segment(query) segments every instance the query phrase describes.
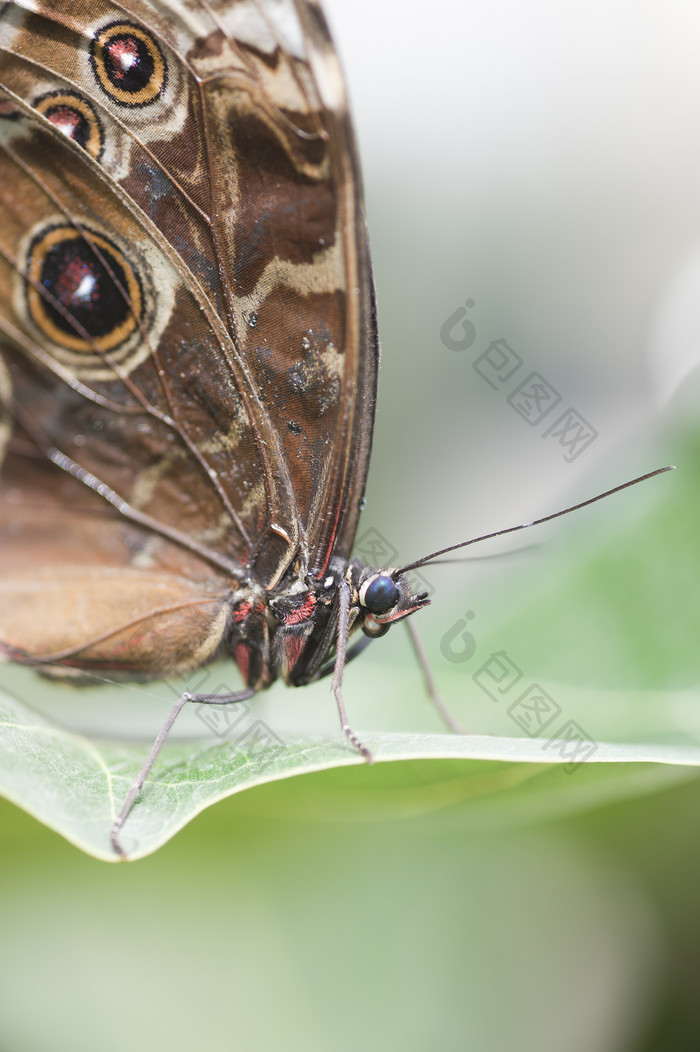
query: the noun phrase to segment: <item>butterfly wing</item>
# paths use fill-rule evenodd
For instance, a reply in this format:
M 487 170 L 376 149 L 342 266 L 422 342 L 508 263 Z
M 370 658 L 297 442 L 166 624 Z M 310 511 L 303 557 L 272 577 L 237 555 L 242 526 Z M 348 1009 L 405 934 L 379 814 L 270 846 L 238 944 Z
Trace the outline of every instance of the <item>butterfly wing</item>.
M 349 554 L 367 469 L 374 407 L 377 345 L 359 181 L 342 80 L 322 15 L 314 3 L 241 0 L 233 3 L 131 4 L 129 11 L 107 3 L 4 4 L 0 9 L 0 448 L 5 460 L 0 488 L 0 640 L 11 656 L 71 653 L 58 660 L 80 665 L 79 655 L 117 666 L 146 662 L 147 643 L 130 650 L 123 641 L 160 636 L 154 673 L 198 663 L 215 651 L 227 593 L 245 579 L 271 588 L 295 559 L 320 576 L 332 553 Z

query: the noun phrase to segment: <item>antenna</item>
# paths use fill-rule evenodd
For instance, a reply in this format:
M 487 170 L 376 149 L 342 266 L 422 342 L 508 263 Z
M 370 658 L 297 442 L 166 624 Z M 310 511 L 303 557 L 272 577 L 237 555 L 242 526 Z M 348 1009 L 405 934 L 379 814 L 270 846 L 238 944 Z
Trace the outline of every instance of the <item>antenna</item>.
M 392 576 L 397 577 L 409 571 L 419 567 L 429 565 L 431 561 L 443 555 L 467 546 L 542 524 L 585 507 L 619 492 L 661 474 L 675 469 L 675 465 L 669 465 L 655 470 L 610 489 L 584 501 L 538 519 L 511 527 L 503 529 L 454 544 L 434 552 L 393 572 Z

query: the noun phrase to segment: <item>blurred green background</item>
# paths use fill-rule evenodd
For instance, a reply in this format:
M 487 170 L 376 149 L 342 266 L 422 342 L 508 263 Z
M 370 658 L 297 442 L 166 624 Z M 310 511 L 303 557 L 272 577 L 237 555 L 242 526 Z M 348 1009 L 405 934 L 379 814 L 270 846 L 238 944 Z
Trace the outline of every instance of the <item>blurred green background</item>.
M 697 645 L 700 439 L 697 432 L 700 251 L 698 108 L 700 13 L 690 2 L 495 3 L 436 0 L 430 5 L 336 0 L 326 4 L 348 75 L 364 169 L 383 346 L 379 409 L 367 506 L 358 536 L 375 528 L 405 561 L 463 538 L 538 517 L 670 461 L 680 470 L 522 538 L 529 549 L 497 559 L 426 569 L 435 600 L 418 624 L 442 692 L 462 721 L 478 733 L 517 734 L 504 711 L 475 689 L 470 679 L 480 658 L 502 648 L 597 739 L 684 744 L 700 739 Z M 206 812 L 156 855 L 134 865 L 108 866 L 85 857 L 11 805 L 0 802 L 0 1050 L 14 1052 L 141 1048 L 441 1049 L 636 1052 L 700 1048 L 698 892 L 700 785 L 692 768 L 639 778 L 638 788 L 573 791 L 580 771 L 537 801 L 516 791 L 484 813 L 461 801 L 459 767 L 449 768 L 451 792 L 431 793 L 430 768 L 415 764 L 393 775 L 356 768 L 253 789 Z M 530 372 L 538 372 L 597 429 L 598 438 L 572 463 L 476 374 L 471 364 L 492 339 L 506 339 Z M 436 730 L 402 633 L 391 632 L 348 671 L 345 696 L 356 729 Z M 275 728 L 336 730 L 336 714 L 325 684 L 306 691 L 273 690 L 259 711 Z M 107 687 L 78 718 L 92 732 L 138 728 L 147 739 L 162 719 L 161 707 Z M 443 346 L 440 327 L 469 298 L 477 341 L 460 353 Z M 445 661 L 440 641 L 467 611 L 477 650 L 470 662 Z M 48 692 L 41 705 L 72 713 L 74 701 Z M 516 548 L 503 542 L 480 554 Z

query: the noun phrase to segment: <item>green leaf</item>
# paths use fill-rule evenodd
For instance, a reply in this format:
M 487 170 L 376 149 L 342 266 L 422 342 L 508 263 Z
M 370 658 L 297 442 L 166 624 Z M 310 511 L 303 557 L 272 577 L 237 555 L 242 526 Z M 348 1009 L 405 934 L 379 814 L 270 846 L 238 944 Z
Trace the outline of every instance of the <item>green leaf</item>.
M 368 735 L 366 739 L 378 762 L 370 769 L 343 740 L 292 740 L 268 746 L 260 753 L 234 742 L 178 742 L 167 745 L 124 829 L 124 844 L 131 858 L 143 857 L 157 849 L 204 808 L 232 794 L 299 775 L 355 766 L 352 778 L 307 778 L 301 792 L 277 792 L 265 806 L 316 820 L 402 818 L 470 802 L 479 805 L 472 818 L 492 825 L 500 810 L 530 818 L 594 805 L 618 797 L 644 792 L 694 776 L 700 763 L 700 748 L 688 746 L 646 746 L 597 744 L 592 761 L 566 775 L 565 747 L 544 740 L 425 734 Z M 105 860 L 116 860 L 109 842 L 110 826 L 145 753 L 143 745 L 96 741 L 64 730 L 4 693 L 0 697 L 0 792 L 88 853 Z M 390 761 L 404 761 L 398 774 L 381 770 Z

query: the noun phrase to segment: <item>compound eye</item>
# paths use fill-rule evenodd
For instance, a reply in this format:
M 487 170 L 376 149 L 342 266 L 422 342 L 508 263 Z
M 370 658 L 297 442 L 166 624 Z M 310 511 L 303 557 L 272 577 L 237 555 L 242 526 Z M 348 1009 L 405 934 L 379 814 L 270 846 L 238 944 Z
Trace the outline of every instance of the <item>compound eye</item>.
M 386 614 L 395 604 L 399 598 L 399 590 L 392 577 L 386 574 L 378 574 L 367 581 L 360 591 L 360 602 L 371 614 Z

